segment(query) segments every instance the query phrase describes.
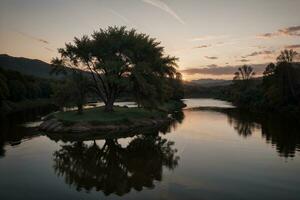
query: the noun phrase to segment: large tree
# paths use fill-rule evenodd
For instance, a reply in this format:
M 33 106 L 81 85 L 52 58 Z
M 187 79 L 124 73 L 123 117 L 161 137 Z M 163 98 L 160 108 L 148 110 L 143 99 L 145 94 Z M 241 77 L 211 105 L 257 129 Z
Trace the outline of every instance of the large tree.
M 295 60 L 295 56 L 299 53 L 291 49 L 287 50 L 281 51 L 280 55 L 277 57 L 277 61 L 276 65 L 271 63 L 266 68 L 264 75 L 263 82 L 263 86 L 265 97 L 268 103 L 273 107 L 278 107 L 287 105 L 292 104 L 299 104 L 300 96 L 300 83 L 299 79 L 300 75 L 299 64 L 292 62 Z
M 105 111 L 113 111 L 113 105 L 116 99 L 124 89 L 130 87 L 134 89 L 136 100 L 139 104 L 146 105 L 149 103 L 155 105 L 154 101 L 162 102 L 169 98 L 163 90 L 167 87 L 168 82 L 167 80 L 176 76 L 176 62 L 177 58 L 164 55 L 164 48 L 160 46 L 159 42 L 145 34 L 137 33 L 135 29 L 128 30 L 124 27 L 108 27 L 108 29 L 96 31 L 89 37 L 85 35 L 81 38 L 75 38 L 73 43 L 67 43 L 64 48 L 58 49 L 61 57 L 52 59 L 52 64 L 58 67 L 77 69 L 89 71 L 92 79 L 94 83 L 94 87 L 98 96 L 105 104 Z

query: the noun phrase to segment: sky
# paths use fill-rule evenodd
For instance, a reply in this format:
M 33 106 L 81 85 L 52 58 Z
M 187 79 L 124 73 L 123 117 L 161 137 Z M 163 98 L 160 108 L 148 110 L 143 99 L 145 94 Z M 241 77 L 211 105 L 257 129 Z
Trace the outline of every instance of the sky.
M 286 48 L 292 48 L 300 53 L 300 0 L 0 0 L 0 54 L 5 53 L 13 56 L 39 59 L 48 62 L 54 57 L 58 56 L 57 49 L 63 47 L 66 42 L 71 42 L 75 36 L 90 35 L 93 31 L 110 26 L 120 26 L 124 25 L 130 28 L 135 28 L 139 32 L 145 33 L 158 40 L 165 49 L 165 54 L 179 57 L 178 66 L 185 80 L 208 78 L 219 79 L 231 79 L 237 67 L 245 64 L 252 65 L 259 76 L 268 62 L 275 62 L 280 51 Z

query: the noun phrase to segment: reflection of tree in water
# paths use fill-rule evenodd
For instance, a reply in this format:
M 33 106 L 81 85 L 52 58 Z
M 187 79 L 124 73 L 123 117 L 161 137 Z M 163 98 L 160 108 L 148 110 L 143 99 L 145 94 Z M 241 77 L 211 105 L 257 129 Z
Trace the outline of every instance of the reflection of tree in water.
M 5 145 L 3 140 L 0 138 L 0 158 L 5 156 L 5 152 L 4 145 Z
M 296 152 L 296 151 L 300 151 L 300 131 L 299 120 L 291 117 L 286 118 L 281 116 L 256 115 L 249 113 L 234 111 L 229 111 L 231 112 L 226 112 L 228 116 L 229 122 L 237 131 L 239 135 L 248 136 L 252 134 L 253 130 L 257 127 L 261 127 L 262 136 L 266 139 L 267 143 L 270 143 L 277 148 L 276 149 L 280 156 L 287 157 L 294 157 Z
M 285 118 L 277 119 L 279 118 L 271 120 L 269 119 L 264 119 L 262 122 L 262 134 L 265 139 L 274 146 L 275 146 L 280 156 L 287 157 L 294 157 L 296 151 L 300 151 L 300 130 L 299 121 L 294 120 L 290 119 L 283 119 Z
M 228 116 L 228 120 L 229 124 L 231 124 L 240 136 L 246 137 L 251 136 L 253 131 L 257 128 L 259 128 L 259 125 L 253 121 L 249 115 L 244 115 L 238 112 L 230 112 L 230 114 Z
M 183 122 L 184 118 L 185 117 L 183 112 L 182 111 L 178 111 L 173 113 L 172 112 L 172 116 L 173 120 L 168 123 L 166 123 L 162 125 L 158 128 L 161 133 L 165 134 L 171 132 L 173 128 L 175 130 L 177 128 L 178 124 L 181 124 Z
M 125 147 L 120 146 L 116 139 L 106 140 L 102 147 L 98 146 L 95 141 L 92 145 L 88 145 L 82 142 L 77 142 L 70 144 L 62 145 L 60 150 L 54 152 L 54 168 L 57 175 L 64 176 L 67 184 L 75 186 L 79 190 L 83 189 L 87 191 L 94 189 L 97 191 L 102 191 L 107 195 L 114 193 L 121 196 L 129 192 L 132 188 L 138 191 L 142 190 L 143 187 L 154 188 L 154 181 L 161 181 L 163 168 L 174 169 L 178 164 L 179 157 L 176 154 L 177 150 L 173 148 L 174 143 L 166 140 L 157 135 L 141 135 L 136 137 Z

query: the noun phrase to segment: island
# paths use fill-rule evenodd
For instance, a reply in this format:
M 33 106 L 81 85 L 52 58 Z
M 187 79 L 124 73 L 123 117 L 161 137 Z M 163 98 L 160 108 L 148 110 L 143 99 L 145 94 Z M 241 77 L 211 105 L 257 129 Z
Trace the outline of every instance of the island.
M 178 112 L 186 106 L 182 101 L 172 101 L 154 110 L 149 110 L 144 108 L 121 106 L 114 106 L 114 112 L 106 112 L 104 106 L 84 109 L 83 114 L 78 114 L 76 110 L 68 111 L 65 112 L 61 111 L 52 113 L 45 117 L 44 120 L 39 127 L 39 130 L 49 133 L 66 133 L 64 134 L 73 133 L 109 133 L 116 132 L 120 133 L 132 131 L 140 128 L 151 129 L 158 128 L 163 125 L 171 122 L 176 119 L 171 114 Z

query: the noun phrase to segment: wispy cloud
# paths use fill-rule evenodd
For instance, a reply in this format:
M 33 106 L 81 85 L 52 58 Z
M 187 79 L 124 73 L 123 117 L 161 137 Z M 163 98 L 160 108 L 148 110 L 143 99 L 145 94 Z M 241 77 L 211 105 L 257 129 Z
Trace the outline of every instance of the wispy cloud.
M 206 56 L 204 57 L 208 59 L 215 60 L 219 58 L 215 56 L 214 56 Z
M 51 52 L 55 52 L 53 49 L 46 47 L 43 48 L 46 49 L 46 50 Z
M 300 48 L 300 44 L 296 44 L 294 45 L 287 45 L 283 48 L 292 49 L 296 49 Z
M 266 51 L 256 51 L 244 56 L 242 56 L 242 58 L 246 58 L 251 57 L 263 55 L 263 56 L 270 55 L 274 54 L 276 52 L 274 51 L 264 50 Z
M 215 64 L 211 64 L 206 66 L 209 68 L 215 68 L 219 66 Z
M 284 29 L 280 29 L 277 31 L 283 35 L 294 36 L 300 36 L 300 26 L 290 26 L 292 27 L 282 28 Z
M 237 71 L 240 66 L 241 65 L 236 65 L 238 66 L 225 66 L 209 67 L 205 67 L 191 68 L 183 70 L 181 70 L 181 72 L 187 75 L 203 74 L 208 75 L 232 75 Z M 257 75 L 262 75 L 263 71 L 264 71 L 267 64 L 253 64 L 255 65 L 251 65 Z
M 40 42 L 45 44 L 49 44 L 49 41 L 46 40 L 32 35 L 19 31 L 14 31 L 21 35 L 27 38 Z
M 280 36 L 290 36 L 299 37 L 300 35 L 300 26 L 292 26 L 284 28 L 280 29 L 276 30 L 278 31 L 267 33 L 257 35 L 258 38 L 266 39 Z
M 176 12 L 169 7 L 166 3 L 161 0 L 141 0 L 144 2 L 160 9 L 166 12 L 174 18 L 179 22 L 182 24 L 185 24 L 185 21 L 180 18 Z
M 207 45 L 201 45 L 194 47 L 197 48 L 207 48 L 212 46 L 209 44 Z
M 130 20 L 129 19 L 122 15 L 118 12 L 110 8 L 106 8 L 107 11 L 119 18 L 126 23 L 130 23 Z
M 205 36 L 200 36 L 194 37 L 188 40 L 191 41 L 202 41 L 211 40 L 215 40 L 225 38 L 229 36 L 227 35 L 203 35 Z M 223 44 L 223 42 L 218 42 L 221 43 Z
M 249 62 L 251 60 L 247 59 L 240 59 L 242 60 L 238 60 L 236 61 L 243 62 Z

